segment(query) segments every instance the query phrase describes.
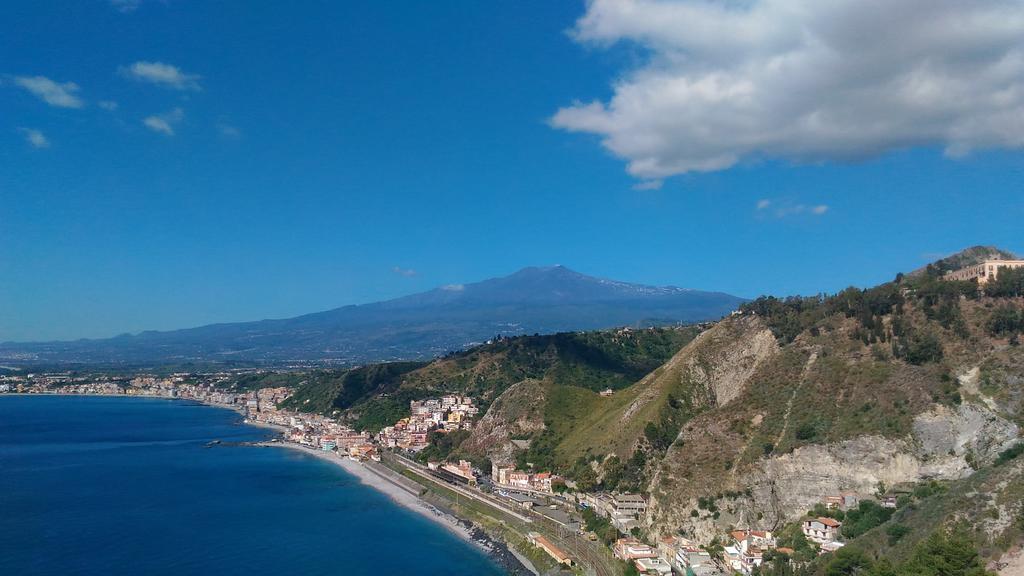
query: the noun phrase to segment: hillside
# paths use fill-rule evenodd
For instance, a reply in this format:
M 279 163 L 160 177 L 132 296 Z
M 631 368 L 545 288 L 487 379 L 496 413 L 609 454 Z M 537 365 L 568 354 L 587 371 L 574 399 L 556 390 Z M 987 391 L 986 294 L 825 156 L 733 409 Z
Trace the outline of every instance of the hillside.
M 653 534 L 685 533 L 706 542 L 733 525 L 777 529 L 797 519 L 827 495 L 850 491 L 872 496 L 880 487 L 933 480 L 960 481 L 991 467 L 1001 453 L 1019 442 L 1024 394 L 1024 352 L 1018 343 L 1024 324 L 1024 274 L 1007 274 L 980 294 L 974 284 L 937 281 L 942 265 L 869 290 L 850 289 L 828 298 L 760 299 L 743 306 L 743 314 L 725 319 L 695 339 L 662 367 L 623 392 L 604 410 L 596 410 L 555 445 L 563 463 L 582 456 L 592 461 L 587 467 L 573 466 L 568 473 L 620 479 L 622 462 L 637 464 L 639 481 L 652 500 L 647 529 Z M 995 543 L 1014 540 L 1013 521 L 1003 521 L 1003 531 L 985 529 L 978 542 L 997 557 Z M 982 522 L 973 512 L 954 506 L 944 517 Z M 1010 502 L 1001 513 L 1015 519 L 1023 512 L 1019 502 Z M 954 261 L 969 262 L 972 256 L 963 254 Z M 1000 493 L 1007 484 L 994 483 Z
M 1024 423 L 1024 349 L 1018 344 L 1024 329 L 1024 273 L 1006 273 L 980 292 L 974 283 L 940 281 L 939 274 L 953 265 L 965 265 L 992 253 L 984 248 L 963 253 L 869 290 L 851 288 L 830 296 L 785 299 L 760 298 L 696 336 L 660 366 L 604 398 L 586 381 L 559 382 L 543 374 L 507 379 L 515 385 L 488 389 L 488 412 L 459 452 L 558 470 L 584 489 L 626 489 L 646 492 L 652 502 L 645 532 L 650 536 L 682 533 L 706 543 L 733 526 L 780 529 L 799 519 L 826 496 L 850 490 L 867 498 L 888 487 L 940 481 L 954 494 L 982 494 L 997 510 L 966 497 L 946 499 L 931 521 L 907 537 L 907 549 L 944 522 L 967 522 L 986 559 L 996 558 L 1021 535 L 1020 479 L 1015 475 L 1019 462 L 994 468 L 1001 455 L 1020 442 L 1020 428 Z M 511 439 L 529 447 L 513 449 Z
M 428 363 L 397 363 L 372 365 L 344 371 L 314 371 L 305 376 L 292 378 L 301 384 L 286 406 L 310 412 L 333 413 L 346 410 L 358 427 L 374 430 L 408 414 L 409 400 L 447 393 L 470 394 L 485 409 L 513 387 L 525 383 L 536 382 L 562 389 L 578 388 L 596 396 L 599 390 L 624 388 L 658 367 L 687 343 L 700 329 L 695 327 L 674 328 L 622 329 L 603 331 L 498 338 L 493 342 L 442 357 Z
M 345 365 L 398 360 L 428 359 L 478 344 L 498 334 L 547 334 L 628 326 L 636 327 L 696 322 L 717 319 L 737 308 L 744 300 L 727 294 L 672 287 L 655 287 L 591 277 L 560 266 L 541 268 L 526 268 L 508 276 L 467 284 L 451 285 L 393 300 L 341 308 L 287 319 L 212 325 L 168 332 L 150 332 L 107 339 L 66 342 L 0 344 L 0 357 L 5 363 L 21 365 L 62 364 L 154 365 L 212 362 L 243 364 L 256 363 L 318 362 Z
M 1024 465 L 1017 455 L 1024 418 L 1024 272 L 1005 272 L 981 291 L 975 283 L 940 281 L 941 272 L 1002 252 L 976 247 L 868 290 L 851 288 L 830 296 L 778 299 L 767 296 L 743 305 L 740 311 L 714 324 L 688 328 L 603 331 L 505 338 L 423 364 L 375 365 L 307 381 L 291 400 L 293 407 L 326 412 L 342 411 L 361 428 L 376 429 L 406 414 L 410 399 L 456 391 L 476 397 L 486 412 L 468 436 L 445 448 L 454 456 L 556 470 L 582 490 L 626 490 L 644 492 L 651 501 L 644 532 L 650 538 L 679 532 L 707 544 L 733 526 L 787 530 L 825 497 L 849 490 L 867 499 L 894 486 L 911 486 L 914 498 L 880 526 L 867 525 L 853 542 L 869 556 L 911 561 L 937 527 L 959 525 L 987 561 L 1024 562 L 1002 554 L 1019 542 L 1024 531 Z M 807 569 L 823 570 L 825 559 Z

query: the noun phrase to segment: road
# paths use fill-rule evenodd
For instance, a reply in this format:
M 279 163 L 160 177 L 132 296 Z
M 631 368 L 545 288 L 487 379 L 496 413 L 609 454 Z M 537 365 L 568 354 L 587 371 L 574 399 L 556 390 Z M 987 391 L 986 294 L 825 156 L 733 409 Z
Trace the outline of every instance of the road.
M 524 535 L 530 531 L 540 532 L 569 554 L 590 574 L 598 576 L 619 576 L 622 571 L 602 543 L 590 541 L 584 538 L 576 531 L 568 529 L 550 518 L 531 510 L 516 511 L 511 509 L 502 501 L 494 497 L 472 489 L 452 484 L 433 476 L 427 467 L 399 455 L 394 455 L 392 461 L 415 472 L 426 479 L 446 489 L 496 509 L 505 515 L 510 516 L 519 522 L 512 522 Z
M 419 474 L 419 475 L 432 482 L 465 497 L 497 509 L 501 512 L 518 520 L 525 523 L 532 523 L 532 520 L 526 516 L 510 508 L 504 504 L 481 493 L 445 481 L 435 477 L 431 471 L 427 467 L 401 456 L 395 455 L 395 461 Z

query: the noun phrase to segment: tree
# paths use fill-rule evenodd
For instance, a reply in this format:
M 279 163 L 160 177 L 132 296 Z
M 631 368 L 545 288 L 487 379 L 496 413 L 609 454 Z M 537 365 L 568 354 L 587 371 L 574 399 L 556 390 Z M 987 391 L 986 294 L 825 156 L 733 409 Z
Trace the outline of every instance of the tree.
M 910 560 L 900 567 L 899 575 L 932 576 L 984 576 L 986 572 L 976 549 L 970 539 L 964 533 L 956 532 L 948 535 L 940 530 L 918 546 Z
M 892 524 L 885 529 L 888 536 L 888 541 L 890 546 L 894 545 L 911 531 L 910 528 L 901 524 Z
M 986 283 L 984 287 L 984 291 L 987 296 L 994 297 L 1015 297 L 1024 296 L 1024 268 L 1016 268 L 1000 267 L 995 278 Z
M 943 358 L 943 349 L 938 337 L 929 332 L 915 332 L 901 339 L 900 343 L 894 343 L 894 355 L 898 358 L 902 358 L 911 364 L 920 365 L 930 362 L 937 362 Z
M 993 311 L 987 323 L 987 329 L 992 336 L 1000 336 L 1024 331 L 1024 314 L 1015 307 L 1011 305 L 1005 305 L 997 308 Z
M 869 557 L 861 550 L 852 546 L 845 546 L 837 551 L 827 565 L 825 572 L 826 576 L 848 576 L 856 574 L 871 567 L 872 563 Z

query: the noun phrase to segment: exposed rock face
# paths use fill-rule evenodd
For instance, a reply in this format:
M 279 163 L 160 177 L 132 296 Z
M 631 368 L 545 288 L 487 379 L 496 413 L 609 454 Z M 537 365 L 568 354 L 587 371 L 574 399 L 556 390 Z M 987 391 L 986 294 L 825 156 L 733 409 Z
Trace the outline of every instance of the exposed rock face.
M 720 406 L 728 403 L 740 394 L 759 365 L 778 351 L 779 347 L 770 330 L 766 328 L 761 320 L 753 316 L 743 316 L 726 320 L 699 335 L 679 352 L 667 363 L 638 384 L 645 390 L 625 411 L 621 418 L 624 423 L 665 390 L 681 385 L 695 393 L 694 404 Z
M 715 329 L 707 331 L 697 354 L 691 356 L 684 377 L 708 390 L 712 395 L 715 405 L 720 406 L 727 404 L 741 394 L 755 371 L 762 362 L 778 351 L 778 343 L 769 329 L 755 316 L 740 317 L 732 322 L 723 322 L 720 330 Z
M 916 418 L 914 424 L 914 437 L 918 444 L 917 455 L 928 461 L 956 460 L 967 466 L 972 462 L 976 465 L 991 463 L 999 452 L 1009 447 L 1018 435 L 1018 427 L 986 407 L 971 403 L 963 403 L 955 411 L 945 406 L 938 406 Z M 966 475 L 971 472 L 965 469 Z
M 874 494 L 880 485 L 891 486 L 901 483 L 936 479 L 951 480 L 965 477 L 974 472 L 971 464 L 990 463 L 998 453 L 1015 442 L 1019 432 L 1017 426 L 980 405 L 965 403 L 954 409 L 939 405 L 915 418 L 913 436 L 899 441 L 879 436 L 863 436 L 837 443 L 804 446 L 784 455 L 761 459 L 730 483 L 725 481 L 720 489 L 744 494 L 719 504 L 720 514 L 717 521 L 704 512 L 695 518 L 690 515 L 691 510 L 697 509 L 697 498 L 660 502 L 660 513 L 655 528 L 663 532 L 681 527 L 696 538 L 707 541 L 728 526 L 757 526 L 772 528 L 797 519 L 825 496 L 851 490 L 865 497 Z
M 497 398 L 474 428 L 470 436 L 462 446 L 468 452 L 485 455 L 495 463 L 508 463 L 513 461 L 514 446 L 511 439 L 516 436 L 524 436 L 544 429 L 543 408 L 546 402 L 546 387 L 538 380 L 524 380 L 512 386 Z

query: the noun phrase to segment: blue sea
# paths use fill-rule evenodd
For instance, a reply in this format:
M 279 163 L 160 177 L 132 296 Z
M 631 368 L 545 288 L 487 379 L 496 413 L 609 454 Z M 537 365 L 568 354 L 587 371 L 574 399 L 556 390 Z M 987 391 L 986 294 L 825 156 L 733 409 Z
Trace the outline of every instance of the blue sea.
M 0 395 L 0 575 L 192 575 L 329 575 L 398 574 L 499 575 L 503 571 L 482 552 L 424 517 L 402 508 L 332 464 L 288 449 L 232 445 L 267 438 L 268 431 L 243 425 L 235 412 L 187 402 L 161 399 Z M 222 444 L 206 448 L 210 440 L 222 440 Z

